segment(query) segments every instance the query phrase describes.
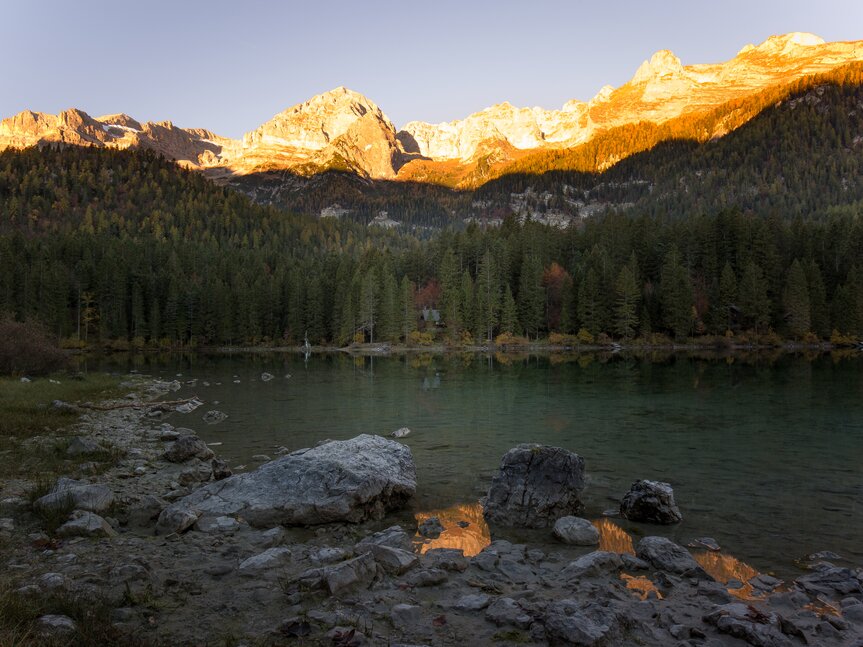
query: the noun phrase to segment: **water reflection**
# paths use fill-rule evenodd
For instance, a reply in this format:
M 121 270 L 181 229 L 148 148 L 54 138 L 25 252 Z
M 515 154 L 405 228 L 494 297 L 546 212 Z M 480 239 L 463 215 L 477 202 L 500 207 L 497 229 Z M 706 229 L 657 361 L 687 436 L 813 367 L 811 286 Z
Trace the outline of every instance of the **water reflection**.
M 437 517 L 445 529 L 437 539 L 429 539 L 417 534 L 414 539 L 420 553 L 436 548 L 448 548 L 462 550 L 465 556 L 470 557 L 476 555 L 492 542 L 489 528 L 484 518 L 482 506 L 477 503 L 458 504 L 442 509 L 416 513 L 415 517 L 417 525 L 432 517 Z
M 619 577 L 626 583 L 626 588 L 638 594 L 643 601 L 649 597 L 663 599 L 663 597 L 653 582 L 648 578 L 644 576 L 633 576 L 622 572 Z
M 751 600 L 761 596 L 748 581 L 760 574 L 755 568 L 730 555 L 707 551 L 697 551 L 692 554 L 695 559 L 704 570 L 716 580 L 724 584 L 735 581 L 742 583 L 743 586 L 727 588 L 730 594 L 742 600 Z
M 621 527 L 608 518 L 601 518 L 592 522 L 599 532 L 600 535 L 599 550 L 618 553 L 635 555 L 635 551 L 632 537 Z

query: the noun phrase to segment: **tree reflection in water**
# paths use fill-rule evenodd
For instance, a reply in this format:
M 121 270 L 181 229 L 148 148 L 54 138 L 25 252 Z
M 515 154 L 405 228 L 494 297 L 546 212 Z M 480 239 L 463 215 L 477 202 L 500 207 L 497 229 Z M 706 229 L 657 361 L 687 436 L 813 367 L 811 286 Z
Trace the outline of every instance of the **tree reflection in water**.
M 429 539 L 417 534 L 414 539 L 421 554 L 431 549 L 438 548 L 448 548 L 462 550 L 465 556 L 472 557 L 480 552 L 492 542 L 489 528 L 483 516 L 483 510 L 478 501 L 474 503 L 456 504 L 448 508 L 416 513 L 415 518 L 418 525 L 430 517 L 437 517 L 445 529 L 437 539 Z

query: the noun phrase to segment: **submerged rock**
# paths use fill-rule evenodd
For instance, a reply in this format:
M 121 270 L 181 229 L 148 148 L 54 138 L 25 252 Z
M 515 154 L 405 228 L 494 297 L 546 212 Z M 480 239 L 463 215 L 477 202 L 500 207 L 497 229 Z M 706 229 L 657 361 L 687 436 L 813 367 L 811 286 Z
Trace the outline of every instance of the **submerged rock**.
M 620 505 L 620 514 L 628 520 L 661 524 L 671 524 L 680 522 L 683 518 L 675 502 L 673 490 L 669 483 L 645 480 L 639 480 L 634 482 L 629 491 L 623 498 Z
M 387 511 L 400 507 L 416 492 L 416 476 L 414 463 L 409 447 L 378 436 L 362 435 L 350 440 L 331 442 L 312 449 L 298 451 L 265 464 L 252 472 L 236 475 L 208 485 L 174 503 L 166 511 L 188 509 L 215 515 L 240 515 L 253 526 L 294 525 L 312 525 L 340 521 L 357 522 L 381 518 Z
M 553 533 L 556 538 L 566 544 L 584 546 L 589 546 L 598 544 L 600 540 L 600 534 L 596 527 L 586 519 L 570 516 L 559 518 L 554 524 Z
M 406 427 L 402 427 L 392 432 L 391 436 L 394 438 L 401 438 L 406 437 L 412 433 L 410 429 Z
M 584 460 L 576 454 L 560 448 L 533 444 L 523 444 L 508 451 L 502 458 L 499 470 L 493 480 L 484 504 L 484 513 L 488 521 L 502 526 L 540 528 L 551 526 L 561 517 L 580 513 L 584 507 L 580 498 L 584 485 Z
M 429 517 L 419 524 L 417 532 L 424 537 L 432 539 L 437 539 L 446 528 L 441 523 L 438 517 Z

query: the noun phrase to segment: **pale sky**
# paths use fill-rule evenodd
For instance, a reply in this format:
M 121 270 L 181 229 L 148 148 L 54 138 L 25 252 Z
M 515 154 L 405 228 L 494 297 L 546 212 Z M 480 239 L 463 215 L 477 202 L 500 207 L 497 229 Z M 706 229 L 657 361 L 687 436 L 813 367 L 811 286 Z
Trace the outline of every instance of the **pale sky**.
M 241 0 L 123 2 L 90 0 L 0 0 L 0 118 L 28 109 L 54 113 L 75 106 L 95 116 L 123 111 L 142 121 L 169 119 L 182 127 L 204 127 L 224 136 L 239 137 L 288 107 L 341 84 L 362 93 L 378 104 L 398 127 L 412 120 L 436 122 L 456 119 L 505 100 L 516 105 L 557 108 L 570 99 L 589 100 L 604 84 L 621 85 L 657 49 L 671 49 L 686 64 L 724 62 L 749 42 L 757 44 L 773 34 L 801 31 L 814 33 L 829 41 L 863 39 L 863 0 L 771 1 L 748 0 L 643 2 L 527 0 L 352 1 L 348 2 Z

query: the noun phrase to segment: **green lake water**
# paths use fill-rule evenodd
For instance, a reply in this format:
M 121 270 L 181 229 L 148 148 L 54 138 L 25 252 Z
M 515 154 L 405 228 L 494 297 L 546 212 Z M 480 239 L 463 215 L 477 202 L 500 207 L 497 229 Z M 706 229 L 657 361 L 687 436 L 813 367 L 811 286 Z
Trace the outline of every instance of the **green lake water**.
M 526 441 L 560 446 L 584 456 L 588 478 L 586 517 L 600 519 L 639 477 L 671 482 L 685 520 L 669 529 L 616 521 L 635 534 L 663 534 L 685 543 L 698 536 L 714 536 L 728 553 L 757 569 L 786 575 L 794 571 L 796 559 L 816 551 L 831 550 L 857 564 L 863 563 L 863 357 L 857 355 L 838 360 L 826 355 L 811 359 L 789 355 L 763 360 L 696 359 L 678 355 L 658 362 L 617 356 L 569 358 L 534 356 L 500 362 L 484 355 L 355 358 L 343 355 L 302 356 L 267 354 L 135 358 L 136 364 L 114 366 L 185 383 L 176 397 L 199 396 L 206 403 L 194 413 L 170 415 L 172 425 L 192 428 L 234 465 L 255 466 L 254 455 L 310 446 L 323 439 L 346 439 L 361 433 L 387 435 L 404 425 L 413 431 L 404 441 L 413 452 L 418 474 L 418 491 L 407 514 L 423 515 L 424 511 L 473 509 L 486 490 L 503 454 L 513 446 Z M 201 415 L 213 408 L 229 415 L 222 423 L 205 425 Z M 264 371 L 275 376 L 270 382 L 260 379 Z M 510 538 L 505 530 L 492 535 Z

